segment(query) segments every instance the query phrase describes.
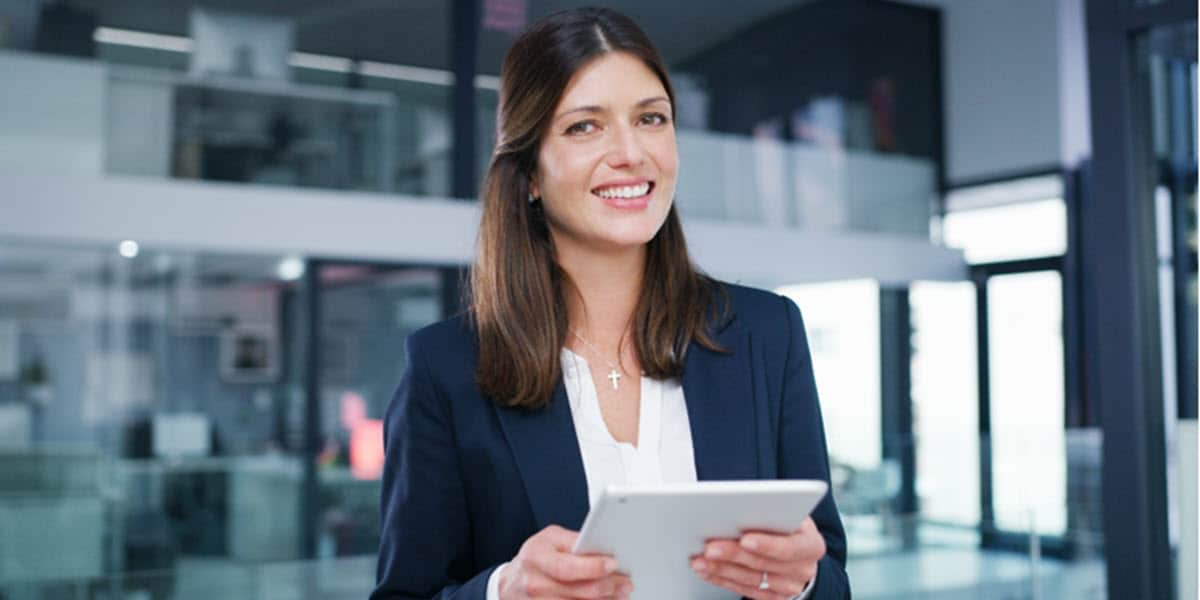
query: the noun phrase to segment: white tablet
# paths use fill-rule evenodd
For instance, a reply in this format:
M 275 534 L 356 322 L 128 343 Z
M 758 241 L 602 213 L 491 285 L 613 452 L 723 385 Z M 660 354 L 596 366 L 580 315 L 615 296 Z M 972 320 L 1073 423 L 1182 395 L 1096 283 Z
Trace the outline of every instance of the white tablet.
M 718 481 L 648 486 L 609 486 L 589 511 L 573 551 L 577 554 L 611 554 L 616 558 L 620 571 L 630 574 L 634 587 L 632 599 L 686 598 L 700 600 L 734 598 L 736 594 L 704 582 L 690 567 L 690 557 L 702 552 L 705 541 L 717 538 L 735 538 L 747 531 L 791 532 L 798 528 L 825 494 L 828 484 L 819 480 L 755 480 L 751 481 Z

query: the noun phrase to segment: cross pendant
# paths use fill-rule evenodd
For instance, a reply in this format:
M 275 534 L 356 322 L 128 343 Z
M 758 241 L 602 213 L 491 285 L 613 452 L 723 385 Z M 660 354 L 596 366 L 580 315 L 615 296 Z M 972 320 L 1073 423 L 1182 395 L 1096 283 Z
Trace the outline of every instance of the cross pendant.
M 618 389 L 619 381 L 622 376 L 614 367 L 606 377 L 611 380 L 614 390 Z

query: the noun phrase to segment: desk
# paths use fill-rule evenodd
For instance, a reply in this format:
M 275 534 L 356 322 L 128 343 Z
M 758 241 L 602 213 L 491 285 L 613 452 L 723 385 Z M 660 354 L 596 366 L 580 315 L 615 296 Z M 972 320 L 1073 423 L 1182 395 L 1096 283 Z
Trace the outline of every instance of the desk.
M 89 451 L 0 451 L 0 585 L 40 580 L 86 579 L 101 576 L 103 572 L 106 506 L 99 487 L 99 456 Z

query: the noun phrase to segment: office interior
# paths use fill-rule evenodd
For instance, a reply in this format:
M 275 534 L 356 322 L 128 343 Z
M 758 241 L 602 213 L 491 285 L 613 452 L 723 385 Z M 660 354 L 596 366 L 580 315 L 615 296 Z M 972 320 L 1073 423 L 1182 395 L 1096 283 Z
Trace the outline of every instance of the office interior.
M 696 263 L 715 277 L 775 290 L 794 299 L 805 314 L 830 451 L 833 486 L 847 528 L 850 578 L 856 599 L 1197 598 L 1197 306 L 1196 3 L 1186 0 L 791 0 L 652 2 L 618 0 L 601 3 L 630 14 L 659 46 L 675 83 L 681 173 L 676 197 Z M 472 257 L 478 187 L 492 149 L 500 60 L 521 27 L 576 0 L 426 0 L 345 2 L 242 0 L 0 0 L 0 599 L 364 598 L 374 581 L 384 409 L 405 366 L 404 336 L 461 309 L 462 276 Z

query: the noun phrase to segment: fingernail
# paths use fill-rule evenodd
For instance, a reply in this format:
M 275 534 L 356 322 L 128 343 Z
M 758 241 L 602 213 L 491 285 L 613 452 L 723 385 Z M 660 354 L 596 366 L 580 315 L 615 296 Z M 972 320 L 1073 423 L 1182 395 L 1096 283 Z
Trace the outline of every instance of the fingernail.
M 706 571 L 708 567 L 707 563 L 703 560 L 697 559 L 692 562 L 692 566 L 694 570 L 701 572 Z
M 614 572 L 617 568 L 617 562 L 613 559 L 609 558 L 605 559 L 603 565 L 606 572 L 610 573 Z
M 758 549 L 760 545 L 760 541 L 756 538 L 750 538 L 748 537 L 741 540 L 741 545 L 746 548 L 752 550 Z
M 632 591 L 632 583 L 622 583 L 619 590 L 621 595 L 628 596 Z
M 711 558 L 720 558 L 724 555 L 724 551 L 720 548 L 714 546 L 707 549 L 705 553 L 706 557 Z

